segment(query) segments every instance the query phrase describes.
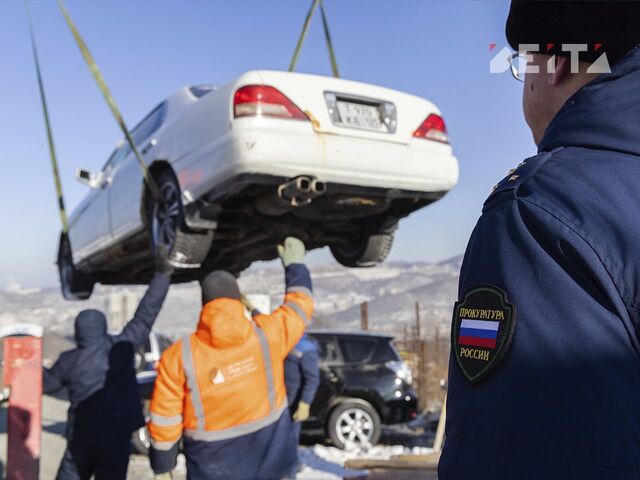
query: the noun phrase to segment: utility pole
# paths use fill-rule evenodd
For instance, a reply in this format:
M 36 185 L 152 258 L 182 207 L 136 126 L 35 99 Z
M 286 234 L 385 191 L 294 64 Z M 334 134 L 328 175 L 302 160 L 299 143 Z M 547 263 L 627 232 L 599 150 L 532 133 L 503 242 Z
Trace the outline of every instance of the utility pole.
M 417 300 L 415 303 L 415 310 L 416 330 L 416 335 L 418 340 L 420 340 L 421 336 L 420 327 L 420 310 L 419 303 Z
M 369 302 L 365 301 L 361 303 L 361 330 L 366 331 L 368 331 L 368 303 Z

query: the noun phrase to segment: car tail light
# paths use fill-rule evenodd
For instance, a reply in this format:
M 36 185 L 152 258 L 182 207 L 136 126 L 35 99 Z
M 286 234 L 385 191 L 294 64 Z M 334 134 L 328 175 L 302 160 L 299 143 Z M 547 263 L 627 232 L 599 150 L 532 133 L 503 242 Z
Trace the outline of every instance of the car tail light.
M 288 98 L 274 87 L 263 85 L 248 85 L 240 88 L 235 92 L 234 99 L 234 117 L 255 116 L 264 116 L 302 120 L 309 120 L 307 116 Z
M 444 121 L 442 117 L 436 114 L 430 114 L 418 128 L 413 133 L 413 137 L 418 138 L 422 138 L 436 141 L 444 143 L 449 143 L 449 139 Z

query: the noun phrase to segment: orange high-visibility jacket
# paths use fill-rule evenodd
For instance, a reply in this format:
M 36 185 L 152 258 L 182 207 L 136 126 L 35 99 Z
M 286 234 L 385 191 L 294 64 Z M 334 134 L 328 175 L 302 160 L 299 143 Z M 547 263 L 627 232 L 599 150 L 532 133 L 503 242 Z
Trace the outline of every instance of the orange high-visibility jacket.
M 288 285 L 283 305 L 269 315 L 257 314 L 250 321 L 245 315 L 244 305 L 237 299 L 219 298 L 203 306 L 196 332 L 172 345 L 163 353 L 150 406 L 151 414 L 149 425 L 153 450 L 160 452 L 177 452 L 177 443 L 183 438 L 198 442 L 222 442 L 251 434 L 276 423 L 287 409 L 286 392 L 284 382 L 283 361 L 299 340 L 313 311 L 310 280 L 298 285 Z M 169 463 L 162 461 L 159 466 L 153 466 L 157 473 L 169 470 L 175 465 L 175 457 L 172 453 Z M 309 279 L 307 268 L 299 264 L 288 268 L 305 268 L 303 278 Z M 286 278 L 301 276 L 288 273 Z M 201 461 L 214 461 L 210 458 Z

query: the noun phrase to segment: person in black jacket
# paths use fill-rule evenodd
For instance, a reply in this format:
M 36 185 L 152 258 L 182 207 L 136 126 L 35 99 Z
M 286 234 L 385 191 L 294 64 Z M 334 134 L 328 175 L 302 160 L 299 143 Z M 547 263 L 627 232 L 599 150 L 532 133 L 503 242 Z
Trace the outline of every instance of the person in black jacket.
M 164 250 L 156 255 L 156 272 L 133 318 L 119 335 L 108 335 L 105 315 L 97 310 L 86 310 L 79 313 L 75 321 L 75 337 L 78 348 L 62 353 L 52 368 L 43 370 L 43 394 L 53 394 L 66 387 L 70 403 L 67 426 L 67 447 L 57 474 L 57 480 L 88 479 L 94 474 L 96 479 L 125 479 L 129 460 L 130 437 L 133 431 L 143 426 L 145 422 L 138 393 L 134 365 L 134 354 L 144 344 L 159 313 L 168 290 L 173 269 Z

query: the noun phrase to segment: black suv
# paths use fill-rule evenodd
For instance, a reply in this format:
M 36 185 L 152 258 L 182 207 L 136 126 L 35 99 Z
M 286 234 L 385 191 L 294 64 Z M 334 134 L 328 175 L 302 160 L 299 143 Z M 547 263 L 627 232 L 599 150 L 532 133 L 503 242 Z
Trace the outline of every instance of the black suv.
M 348 444 L 375 444 L 379 440 L 382 424 L 390 424 L 408 421 L 416 417 L 418 398 L 411 386 L 412 376 L 408 367 L 401 359 L 392 344 L 392 337 L 361 333 L 348 333 L 308 331 L 308 336 L 316 340 L 320 348 L 320 360 L 321 382 L 312 405 L 310 419 L 302 425 L 305 433 L 321 432 L 330 438 L 335 447 L 343 448 Z

